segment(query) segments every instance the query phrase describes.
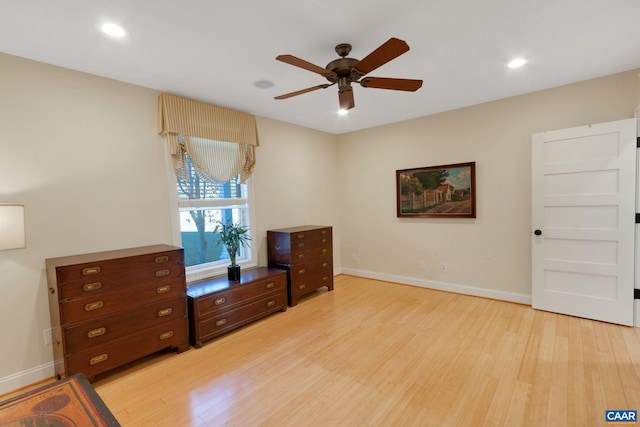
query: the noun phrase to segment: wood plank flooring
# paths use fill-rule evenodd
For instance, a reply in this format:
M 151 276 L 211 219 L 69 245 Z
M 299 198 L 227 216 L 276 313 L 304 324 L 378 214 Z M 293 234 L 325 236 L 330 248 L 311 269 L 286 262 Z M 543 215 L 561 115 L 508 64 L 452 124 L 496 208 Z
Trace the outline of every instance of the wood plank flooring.
M 573 426 L 603 426 L 605 409 L 640 409 L 640 328 L 630 328 L 534 310 L 527 306 L 342 275 L 336 277 L 334 292 L 320 291 L 302 300 L 297 306 L 181 354 L 165 353 L 100 378 L 93 385 L 123 426 Z

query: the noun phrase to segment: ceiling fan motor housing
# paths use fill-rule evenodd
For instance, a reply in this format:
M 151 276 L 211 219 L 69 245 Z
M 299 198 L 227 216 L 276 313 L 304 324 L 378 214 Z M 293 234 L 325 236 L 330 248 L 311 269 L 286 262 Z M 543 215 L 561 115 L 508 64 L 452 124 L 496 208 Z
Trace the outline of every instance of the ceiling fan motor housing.
M 347 78 L 350 84 L 353 80 L 351 78 L 353 66 L 359 62 L 359 60 L 351 58 L 340 58 L 330 62 L 325 68 L 334 72 L 337 76 L 337 78 L 332 76 L 326 78 L 333 83 L 334 82 L 339 81 L 343 78 Z

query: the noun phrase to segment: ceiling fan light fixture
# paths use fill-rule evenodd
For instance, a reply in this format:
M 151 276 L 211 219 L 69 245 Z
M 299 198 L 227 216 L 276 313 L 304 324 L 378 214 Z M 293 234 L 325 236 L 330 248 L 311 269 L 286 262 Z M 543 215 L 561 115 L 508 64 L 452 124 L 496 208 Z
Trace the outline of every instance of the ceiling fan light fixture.
M 349 110 L 347 109 L 340 109 L 337 111 L 338 115 L 344 116 L 348 114 L 349 112 Z
M 121 26 L 117 24 L 113 23 L 106 23 L 100 26 L 101 31 L 107 35 L 108 35 L 115 38 L 123 38 L 127 33 L 125 29 Z
M 528 62 L 526 59 L 522 58 L 516 58 L 509 62 L 507 65 L 509 68 L 514 69 L 519 68 L 526 64 Z

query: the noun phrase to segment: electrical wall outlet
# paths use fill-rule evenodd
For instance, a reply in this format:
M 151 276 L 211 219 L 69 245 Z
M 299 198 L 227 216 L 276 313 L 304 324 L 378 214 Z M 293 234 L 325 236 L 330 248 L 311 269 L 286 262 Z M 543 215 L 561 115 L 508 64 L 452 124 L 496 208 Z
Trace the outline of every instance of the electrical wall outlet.
M 427 269 L 426 268 L 426 261 L 422 260 L 419 260 L 418 263 L 418 269 L 423 270 Z
M 442 262 L 441 265 L 441 271 L 443 272 L 447 272 L 447 266 L 445 262 Z
M 51 345 L 53 342 L 53 336 L 52 329 L 45 329 L 43 332 L 44 340 L 44 344 L 47 345 Z

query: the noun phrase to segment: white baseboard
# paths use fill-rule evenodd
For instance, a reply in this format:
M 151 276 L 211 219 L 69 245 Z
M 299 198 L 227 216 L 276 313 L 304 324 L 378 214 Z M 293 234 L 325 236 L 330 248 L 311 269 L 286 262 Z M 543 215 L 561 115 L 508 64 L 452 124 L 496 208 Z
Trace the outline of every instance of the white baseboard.
M 412 277 L 389 274 L 348 268 L 340 268 L 340 273 L 379 280 L 415 286 L 461 294 L 481 297 L 529 305 L 531 305 L 531 295 L 489 289 L 451 283 L 423 279 Z
M 26 387 L 45 380 L 56 377 L 55 376 L 54 362 L 51 362 L 23 371 L 15 373 L 0 379 L 0 395 L 12 392 L 21 388 Z

